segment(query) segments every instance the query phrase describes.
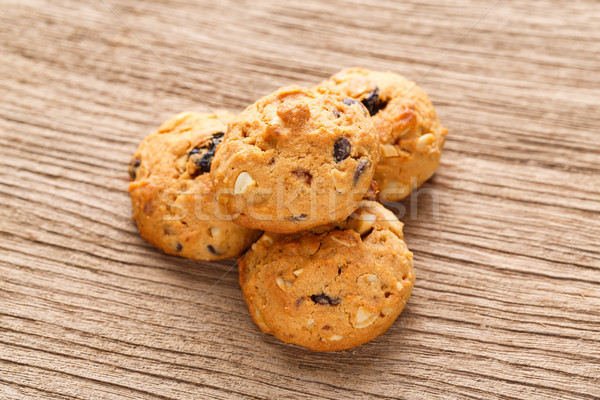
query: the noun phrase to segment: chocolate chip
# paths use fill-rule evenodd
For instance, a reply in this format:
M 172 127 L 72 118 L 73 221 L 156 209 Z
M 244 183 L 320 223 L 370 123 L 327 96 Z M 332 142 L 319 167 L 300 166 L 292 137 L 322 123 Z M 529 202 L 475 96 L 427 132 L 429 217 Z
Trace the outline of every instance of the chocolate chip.
M 183 247 L 181 243 L 177 243 L 176 246 L 176 251 L 178 252 L 182 251 Z
M 364 172 L 369 163 L 369 161 L 364 160 L 360 162 L 355 171 L 354 176 L 354 184 L 355 186 L 358 182 L 361 176 Z
M 380 99 L 379 94 L 379 89 L 377 86 L 374 91 L 368 93 L 366 97 L 360 102 L 368 109 L 370 115 L 373 116 L 382 109 L 386 107 L 388 102 L 385 100 Z
M 307 214 L 300 214 L 296 216 L 291 216 L 287 218 L 288 220 L 293 221 L 301 221 L 306 219 L 307 218 Z
M 334 306 L 339 304 L 342 300 L 339 298 L 331 298 L 322 292 L 321 294 L 315 295 L 311 295 L 311 298 L 314 303 L 322 305 L 330 305 Z
M 128 169 L 130 180 L 133 181 L 136 179 L 138 169 L 141 164 L 141 159 L 137 158 L 134 158 L 130 161 Z
M 338 138 L 334 144 L 333 156 L 336 162 L 340 162 L 347 158 L 350 154 L 351 150 L 351 146 L 350 142 L 347 138 Z
M 214 151 L 212 151 L 204 154 L 198 159 L 199 158 L 194 159 L 194 163 L 198 168 L 194 172 L 191 177 L 195 177 L 202 173 L 206 173 L 210 172 L 211 163 L 214 156 Z
M 217 252 L 215 248 L 210 244 L 208 245 L 207 246 L 208 249 L 212 254 L 217 255 L 221 255 L 221 253 Z
M 370 200 L 375 200 L 378 192 L 379 190 L 379 186 L 377 182 L 373 180 L 374 181 L 371 181 L 369 188 L 366 194 L 365 193 L 365 198 L 369 199 Z
M 219 142 L 215 143 L 215 147 L 220 142 L 225 133 L 223 132 L 218 132 L 214 134 L 211 140 L 216 141 L 217 138 Z
M 216 149 L 224 136 L 224 132 L 216 132 L 205 145 L 193 148 L 188 154 L 188 159 L 192 159 L 195 169 L 189 173 L 191 178 L 195 178 L 201 174 L 210 172 L 210 168 L 213 160 Z
M 335 110 L 334 108 L 333 113 L 336 118 L 338 118 L 342 115 L 341 114 L 336 108 Z
M 345 98 L 343 101 L 344 104 L 350 106 L 356 103 L 358 101 L 352 98 Z
M 299 168 L 292 170 L 292 173 L 300 179 L 304 181 L 309 185 L 311 184 L 312 179 L 312 175 L 307 171 L 303 169 Z
M 300 297 L 296 302 L 295 304 L 297 308 L 298 307 L 299 307 L 303 301 L 304 299 L 304 297 Z

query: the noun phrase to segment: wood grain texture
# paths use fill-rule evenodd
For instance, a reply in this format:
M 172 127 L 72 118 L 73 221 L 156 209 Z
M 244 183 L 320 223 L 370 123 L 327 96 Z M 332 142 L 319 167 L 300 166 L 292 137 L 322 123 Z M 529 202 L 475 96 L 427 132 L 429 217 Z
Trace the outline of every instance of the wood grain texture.
M 352 1 L 150 1 L 0 0 L 0 377 L 0 399 L 219 399 L 242 398 L 344 399 L 355 398 L 438 399 L 600 399 L 600 8 L 597 1 L 516 0 Z M 199 263 L 160 254 L 140 238 L 130 217 L 126 166 L 139 141 L 165 119 L 180 111 L 223 107 L 238 111 L 258 97 L 290 83 L 310 85 L 349 65 L 399 72 L 416 81 L 429 93 L 449 133 L 440 170 L 414 201 L 400 203 L 408 246 L 414 252 L 417 283 L 405 312 L 385 335 L 359 348 L 335 354 L 312 353 L 261 334 L 251 321 L 239 290 L 234 262 Z

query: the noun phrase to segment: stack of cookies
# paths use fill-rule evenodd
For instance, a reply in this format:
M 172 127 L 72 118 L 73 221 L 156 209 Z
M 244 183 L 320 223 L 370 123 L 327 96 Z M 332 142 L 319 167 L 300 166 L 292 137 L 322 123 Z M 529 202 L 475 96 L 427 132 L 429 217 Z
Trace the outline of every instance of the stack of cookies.
M 260 99 L 237 116 L 226 111 L 211 113 L 181 113 L 167 121 L 141 143 L 130 164 L 130 190 L 135 220 L 143 237 L 165 252 L 197 260 L 215 260 L 237 257 L 250 247 L 239 261 L 239 280 L 251 316 L 260 329 L 281 339 L 316 351 L 334 351 L 348 349 L 373 339 L 387 330 L 404 308 L 415 281 L 412 257 L 403 240 L 402 223 L 380 203 L 401 200 L 430 177 L 437 168 L 447 130 L 440 123 L 426 94 L 412 82 L 394 73 L 349 69 L 340 72 L 313 88 L 286 87 Z

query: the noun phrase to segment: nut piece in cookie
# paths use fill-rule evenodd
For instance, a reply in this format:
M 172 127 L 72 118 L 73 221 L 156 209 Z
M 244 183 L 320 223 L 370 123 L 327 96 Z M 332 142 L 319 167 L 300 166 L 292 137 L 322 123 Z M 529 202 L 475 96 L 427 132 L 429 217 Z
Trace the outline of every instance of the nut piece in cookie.
M 344 219 L 355 209 L 368 190 L 379 159 L 378 140 L 368 110 L 358 101 L 327 91 L 290 86 L 262 98 L 242 112 L 230 125 L 213 159 L 211 176 L 219 200 L 234 217 L 235 222 L 246 227 L 280 233 L 293 233 Z
M 318 88 L 328 88 L 339 92 L 343 95 L 361 102 L 372 117 L 381 145 L 381 158 L 376 170 L 374 178 L 378 183 L 380 188 L 379 199 L 383 201 L 397 201 L 409 195 L 412 190 L 419 186 L 433 175 L 439 164 L 442 149 L 444 145 L 447 129 L 442 126 L 426 93 L 414 83 L 393 72 L 379 72 L 356 68 L 343 70 L 335 74 L 328 80 L 316 86 Z
M 261 233 L 234 224 L 224 208 L 216 201 L 209 174 L 214 154 L 226 130 L 226 123 L 233 119 L 234 115 L 223 110 L 216 114 L 187 112 L 179 114 L 165 122 L 158 130 L 145 138 L 139 146 L 129 165 L 130 184 L 129 188 L 133 209 L 133 217 L 139 229 L 141 236 L 156 247 L 168 253 L 197 260 L 215 260 L 239 256 Z
M 307 232 L 285 235 L 266 233 L 257 241 L 239 263 L 240 284 L 251 316 L 262 331 L 273 335 L 285 342 L 299 345 L 315 351 L 335 351 L 347 349 L 369 341 L 384 333 L 402 311 L 411 293 L 415 280 L 412 257 L 403 240 L 402 224 L 391 211 L 372 201 L 362 201 L 359 208 L 345 221 L 321 227 Z

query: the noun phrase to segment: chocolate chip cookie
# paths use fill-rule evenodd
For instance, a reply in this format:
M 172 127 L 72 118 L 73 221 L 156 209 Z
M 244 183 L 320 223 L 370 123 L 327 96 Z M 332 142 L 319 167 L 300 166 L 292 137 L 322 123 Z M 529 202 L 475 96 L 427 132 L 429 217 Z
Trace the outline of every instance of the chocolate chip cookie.
M 167 253 L 198 260 L 215 260 L 236 257 L 260 236 L 260 232 L 247 229 L 233 223 L 227 213 L 214 198 L 214 192 L 209 173 L 214 153 L 223 137 L 227 122 L 233 119 L 234 114 L 220 110 L 217 114 L 186 112 L 177 115 L 162 124 L 157 131 L 151 134 L 141 142 L 129 166 L 130 179 L 129 190 L 133 207 L 133 216 L 142 237 L 155 246 Z
M 252 318 L 262 331 L 273 335 L 285 342 L 299 345 L 315 351 L 335 351 L 347 349 L 369 341 L 384 333 L 402 311 L 411 293 L 415 280 L 412 257 L 403 240 L 402 225 L 394 215 L 380 204 L 372 201 L 362 201 L 358 210 L 345 221 L 318 228 L 312 231 L 290 235 L 266 233 L 257 241 L 241 260 L 239 266 L 240 284 Z
M 320 88 L 325 87 L 340 91 L 342 95 L 358 100 L 368 109 L 379 136 L 381 147 L 381 159 L 375 173 L 375 179 L 379 185 L 380 192 L 379 197 L 381 201 L 397 201 L 409 195 L 411 191 L 430 178 L 438 167 L 447 129 L 442 126 L 426 93 L 414 83 L 393 72 L 379 72 L 362 69 L 347 69 L 337 73 L 316 87 Z
M 344 98 L 325 89 L 310 89 L 292 86 L 279 90 L 259 100 L 242 112 L 230 125 L 214 157 L 211 175 L 219 199 L 234 216 L 234 221 L 249 228 L 281 233 L 292 233 L 344 219 L 354 211 L 369 188 L 379 157 L 377 136 L 367 110 L 361 103 L 351 98 Z

